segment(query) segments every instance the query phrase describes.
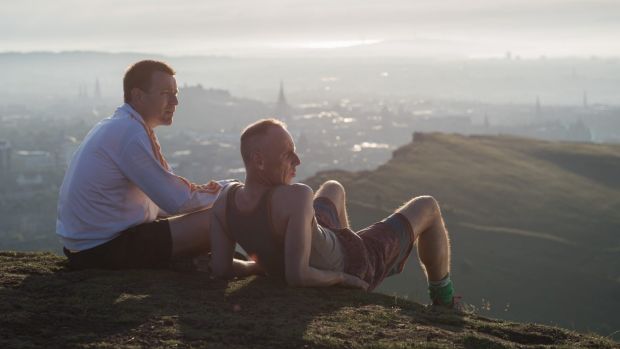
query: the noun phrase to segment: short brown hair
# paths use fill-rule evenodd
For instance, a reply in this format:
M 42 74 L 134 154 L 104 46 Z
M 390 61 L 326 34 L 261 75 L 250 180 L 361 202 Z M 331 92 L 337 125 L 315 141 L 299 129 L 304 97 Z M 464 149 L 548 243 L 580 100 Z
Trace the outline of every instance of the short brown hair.
M 243 161 L 246 167 L 250 159 L 251 153 L 251 139 L 256 138 L 254 137 L 265 135 L 266 133 L 271 127 L 278 126 L 286 129 L 286 124 L 279 120 L 272 118 L 265 118 L 257 121 L 247 126 L 242 132 L 240 140 L 240 149 Z
M 152 74 L 157 71 L 163 72 L 171 75 L 175 75 L 175 71 L 167 64 L 161 61 L 149 60 L 142 60 L 130 66 L 125 73 L 123 81 L 124 97 L 125 104 L 131 101 L 131 90 L 134 88 L 138 88 L 147 92 L 150 87 Z

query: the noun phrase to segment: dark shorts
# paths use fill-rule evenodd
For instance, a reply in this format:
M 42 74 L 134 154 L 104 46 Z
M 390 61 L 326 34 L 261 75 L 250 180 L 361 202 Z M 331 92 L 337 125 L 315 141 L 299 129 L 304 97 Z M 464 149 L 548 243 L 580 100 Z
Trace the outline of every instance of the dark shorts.
M 62 249 L 69 260 L 69 267 L 73 269 L 126 269 L 149 268 L 166 268 L 169 264 L 172 252 L 172 241 L 169 223 L 167 219 L 161 219 L 153 222 L 146 223 L 126 229 L 115 239 L 87 250 L 73 253 L 66 249 Z
M 374 289 L 387 277 L 401 272 L 413 248 L 413 235 L 409 222 L 403 215 L 396 213 L 383 220 L 361 230 L 356 233 L 347 228 L 343 229 L 334 204 L 328 198 L 320 197 L 314 200 L 315 215 L 319 224 L 335 232 L 341 243 L 345 257 L 345 272 L 360 277 L 370 284 L 369 290 Z

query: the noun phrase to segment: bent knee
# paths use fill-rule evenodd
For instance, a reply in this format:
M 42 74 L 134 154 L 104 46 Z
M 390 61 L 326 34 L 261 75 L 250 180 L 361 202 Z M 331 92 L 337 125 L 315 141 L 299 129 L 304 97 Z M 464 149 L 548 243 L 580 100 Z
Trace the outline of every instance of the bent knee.
M 345 194 L 345 190 L 343 185 L 339 182 L 335 180 L 328 180 L 321 185 L 320 191 L 326 191 L 344 195 Z
M 438 202 L 433 196 L 425 195 L 426 196 L 421 196 L 414 199 L 414 201 L 419 201 L 419 204 L 424 208 L 430 211 L 434 212 L 439 213 L 440 209 L 440 207 Z
M 327 188 L 332 188 L 338 190 L 343 190 L 344 192 L 344 188 L 342 184 L 336 180 L 328 180 L 322 184 L 322 187 Z
M 440 207 L 438 201 L 434 197 L 427 195 L 423 196 L 420 196 L 413 199 L 406 205 L 407 209 L 419 211 L 423 211 L 425 215 L 434 216 L 440 215 Z

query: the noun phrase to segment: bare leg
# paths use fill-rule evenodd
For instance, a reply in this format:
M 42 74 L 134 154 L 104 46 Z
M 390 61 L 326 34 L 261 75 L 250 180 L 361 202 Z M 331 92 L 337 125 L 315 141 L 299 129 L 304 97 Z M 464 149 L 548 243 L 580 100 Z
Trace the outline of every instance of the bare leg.
M 346 210 L 346 195 L 344 187 L 338 182 L 334 180 L 329 180 L 322 184 L 315 194 L 315 198 L 322 197 L 328 198 L 329 200 L 333 202 L 337 210 L 339 219 L 343 226 L 340 228 L 349 228 L 349 222 Z
M 172 239 L 172 257 L 196 255 L 210 251 L 210 242 L 208 232 L 210 224 L 211 214 L 210 209 L 207 209 L 184 215 L 170 218 L 169 220 Z
M 409 221 L 411 225 L 417 245 L 419 259 L 425 271 L 429 281 L 436 281 L 440 280 L 446 276 L 450 270 L 450 245 L 447 231 L 437 202 L 432 196 L 421 196 L 413 199 L 401 207 L 397 211 L 405 216 Z

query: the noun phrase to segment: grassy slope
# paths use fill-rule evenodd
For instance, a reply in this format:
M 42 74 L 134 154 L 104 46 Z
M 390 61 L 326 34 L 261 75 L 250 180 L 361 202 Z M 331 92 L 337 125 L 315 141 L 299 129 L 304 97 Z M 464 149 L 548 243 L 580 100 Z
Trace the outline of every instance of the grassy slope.
M 590 242 L 600 246 L 608 243 L 608 231 L 595 231 L 591 234 L 583 234 L 583 228 L 598 227 L 598 219 L 606 219 L 608 223 L 620 225 L 620 177 L 620 146 L 610 146 L 570 143 L 556 143 L 508 137 L 470 137 L 440 134 L 416 134 L 416 141 L 398 149 L 393 159 L 375 171 L 342 176 L 352 187 L 348 194 L 351 200 L 372 204 L 375 193 L 380 193 L 386 206 L 396 206 L 412 196 L 430 193 L 447 206 L 448 210 L 471 223 L 494 226 L 504 226 L 541 231 L 540 224 L 545 222 L 546 232 L 576 242 Z M 580 223 L 580 229 L 575 229 L 574 223 Z M 318 177 L 331 177 L 329 172 Z
M 183 347 L 318 347 L 366 347 L 387 348 L 408 347 L 431 348 L 512 348 L 516 347 L 593 348 L 619 348 L 618 344 L 598 336 L 581 334 L 558 328 L 538 325 L 510 323 L 458 312 L 432 310 L 415 303 L 383 295 L 343 289 L 291 289 L 273 283 L 264 278 L 251 278 L 229 282 L 213 280 L 200 273 L 183 273 L 168 271 L 93 271 L 70 272 L 64 268 L 64 259 L 49 253 L 0 252 L 0 347 Z
M 396 207 L 413 196 L 429 194 L 437 198 L 442 206 L 453 244 L 453 270 L 459 292 L 463 293 L 468 301 L 479 305 L 491 315 L 515 320 L 557 323 L 563 326 L 608 334 L 620 329 L 620 212 L 620 146 L 548 142 L 509 137 L 473 137 L 439 134 L 415 134 L 415 141 L 398 149 L 390 161 L 376 170 L 357 173 L 338 171 L 320 173 L 306 182 L 316 188 L 324 179 L 339 179 L 348 190 L 348 202 L 354 226 L 360 227 L 388 214 Z M 416 300 L 425 301 L 423 281 L 414 257 L 405 274 L 388 281 L 381 290 L 407 295 Z

